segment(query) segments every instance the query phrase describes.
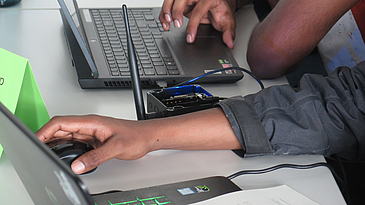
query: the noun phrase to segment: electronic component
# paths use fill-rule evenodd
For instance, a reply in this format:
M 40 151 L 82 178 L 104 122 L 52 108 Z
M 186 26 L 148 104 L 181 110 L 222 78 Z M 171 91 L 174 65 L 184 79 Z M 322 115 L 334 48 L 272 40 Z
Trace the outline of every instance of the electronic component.
M 151 91 L 147 92 L 147 110 L 149 114 L 148 118 L 173 116 L 206 109 L 211 108 L 218 102 L 219 102 L 220 98 L 212 95 L 204 89 L 199 85 L 187 85 L 183 86 L 180 86 Z

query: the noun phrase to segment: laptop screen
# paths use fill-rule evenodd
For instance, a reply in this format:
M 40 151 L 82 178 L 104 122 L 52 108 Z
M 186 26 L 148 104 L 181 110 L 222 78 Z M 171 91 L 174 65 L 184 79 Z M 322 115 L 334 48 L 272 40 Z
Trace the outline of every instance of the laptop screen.
M 77 2 L 74 0 L 64 0 L 64 2 L 68 11 L 72 18 L 73 22 L 77 28 L 80 34 L 83 39 L 84 42 L 87 42 L 86 37 L 86 35 L 83 29 L 82 22 L 79 15 Z
M 29 130 L 24 124 L 0 103 L 0 142 L 4 149 L 6 154 L 10 160 L 29 194 L 35 204 L 60 204 L 64 205 L 71 204 L 77 205 L 86 204 L 93 204 L 92 200 L 86 189 L 85 185 L 80 180 L 70 169 L 70 168 L 63 164 L 53 152 L 44 144 L 37 139 L 36 135 Z M 16 203 L 16 199 L 14 199 L 14 203 Z
M 83 56 L 87 62 L 88 65 L 91 70 L 92 75 L 95 79 L 99 77 L 99 73 L 97 69 L 93 59 L 90 52 L 90 49 L 86 43 L 86 38 L 81 21 L 80 20 L 80 16 L 76 2 L 77 1 L 71 0 L 67 0 L 67 5 L 64 0 L 58 0 L 61 10 L 60 8 L 61 15 L 65 22 L 67 22 L 67 26 L 65 26 L 65 30 L 70 29 L 78 44 Z

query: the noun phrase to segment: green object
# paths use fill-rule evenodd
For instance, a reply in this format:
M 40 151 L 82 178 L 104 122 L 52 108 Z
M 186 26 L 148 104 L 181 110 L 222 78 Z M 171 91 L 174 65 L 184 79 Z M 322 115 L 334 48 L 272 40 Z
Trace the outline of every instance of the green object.
M 45 124 L 50 118 L 39 90 L 34 77 L 29 61 L 22 57 L 0 48 L 0 101 L 14 114 L 31 130 L 35 132 Z M 3 150 L 0 144 L 0 158 Z
M 0 146 L 0 159 L 2 154 L 3 153 L 3 149 L 1 145 Z

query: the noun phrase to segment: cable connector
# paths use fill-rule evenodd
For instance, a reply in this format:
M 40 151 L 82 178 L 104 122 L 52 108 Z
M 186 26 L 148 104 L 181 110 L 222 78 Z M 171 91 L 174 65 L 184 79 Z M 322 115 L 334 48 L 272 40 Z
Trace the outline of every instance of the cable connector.
M 167 82 L 165 81 L 156 81 L 156 84 L 161 88 L 166 88 L 167 86 Z

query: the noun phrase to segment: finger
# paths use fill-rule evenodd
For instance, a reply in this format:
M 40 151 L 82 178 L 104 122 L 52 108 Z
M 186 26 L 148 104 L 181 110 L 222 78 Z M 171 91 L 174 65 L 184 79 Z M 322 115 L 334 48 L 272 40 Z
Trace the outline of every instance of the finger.
M 235 30 L 235 19 L 233 15 L 232 11 L 229 5 L 224 3 L 220 3 L 222 4 L 218 4 L 211 7 L 208 13 L 208 18 L 211 23 L 215 29 L 221 31 L 223 34 L 222 38 L 223 38 L 224 43 L 226 44 L 228 48 L 232 49 L 234 48 Z
M 106 137 L 104 136 L 105 132 L 102 132 L 101 135 L 97 132 L 100 128 L 100 121 L 98 117 L 94 116 L 65 116 L 63 117 L 54 117 L 40 129 L 36 132 L 37 138 L 43 142 L 47 142 L 51 140 L 65 138 L 69 138 L 70 136 L 74 137 L 79 135 L 90 136 L 96 136 L 98 133 L 101 141 Z
M 218 22 L 218 23 L 222 24 L 215 27 L 221 27 L 222 29 L 222 33 L 223 33 L 222 37 L 223 41 L 227 46 L 228 48 L 232 49 L 234 48 L 235 30 L 235 21 L 233 16 L 230 16 L 228 15 L 227 21 Z
M 234 47 L 234 40 L 235 36 L 235 32 L 233 29 L 233 34 L 231 30 L 226 30 L 228 31 L 224 31 L 222 36 L 223 40 L 223 41 L 227 46 L 229 49 L 233 49 Z
M 183 19 L 184 11 L 187 1 L 188 0 L 175 0 L 173 6 L 172 4 L 172 8 L 171 13 L 173 22 L 175 27 L 179 28 L 181 27 L 183 23 Z
M 159 15 L 159 19 L 165 31 L 169 30 L 170 26 L 170 24 L 172 21 L 172 17 L 171 12 L 174 1 L 175 0 L 165 0 L 163 4 Z
M 64 137 L 72 135 L 71 134 L 70 132 L 61 130 L 60 122 L 67 118 L 57 116 L 55 117 L 54 117 L 47 123 L 39 129 L 36 133 L 37 136 L 39 140 L 40 140 L 43 142 L 47 142 L 51 140 L 56 135 L 60 137 Z
M 204 15 L 205 17 L 211 6 L 211 4 L 200 1 L 199 1 L 191 12 L 190 18 L 186 29 L 187 36 L 186 37 L 186 41 L 189 43 L 193 43 L 195 39 L 197 31 L 197 29 Z
M 102 149 L 103 146 L 99 147 L 101 148 L 97 148 L 85 153 L 78 158 L 71 164 L 71 168 L 74 173 L 77 174 L 81 174 L 91 170 L 110 159 L 111 159 L 109 153 Z

